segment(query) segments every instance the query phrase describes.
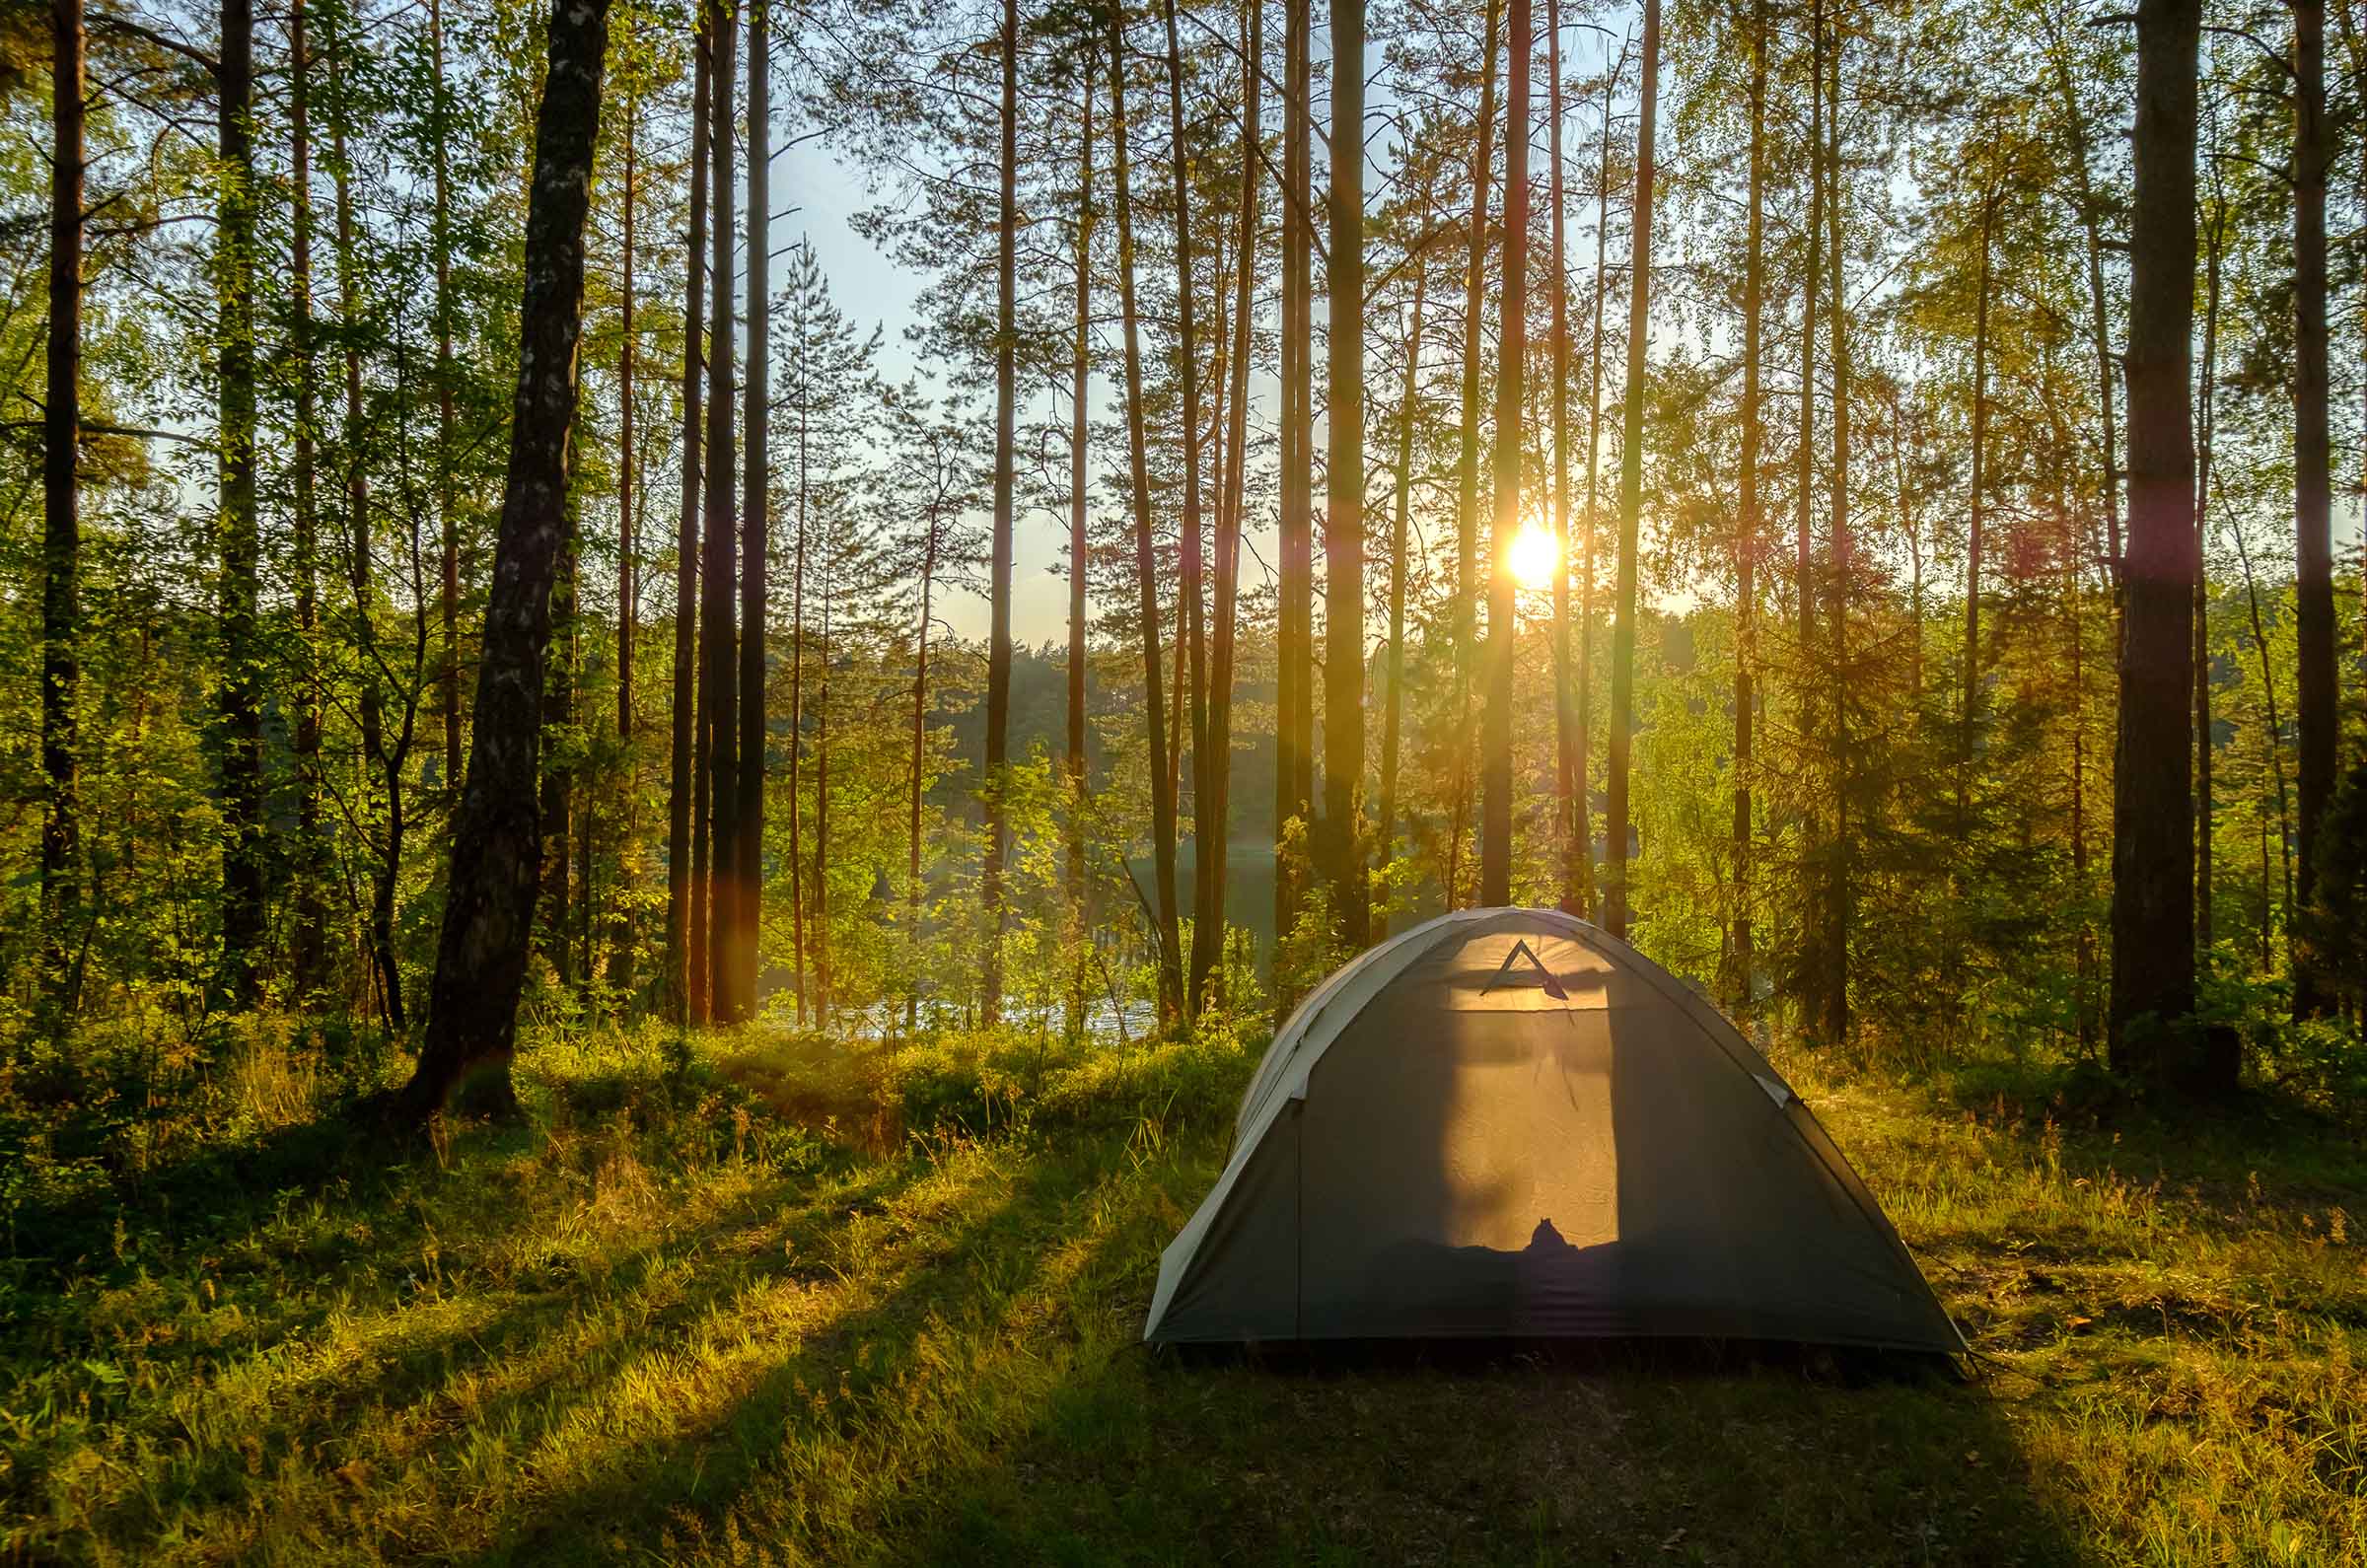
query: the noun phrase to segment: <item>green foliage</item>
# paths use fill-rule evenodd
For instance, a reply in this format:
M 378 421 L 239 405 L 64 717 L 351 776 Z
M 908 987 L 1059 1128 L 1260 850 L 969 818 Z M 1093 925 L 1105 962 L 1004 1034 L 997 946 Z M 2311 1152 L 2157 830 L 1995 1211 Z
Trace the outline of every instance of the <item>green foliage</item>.
M 2310 963 L 2324 976 L 2324 983 L 2347 1002 L 2354 1018 L 2367 1011 L 2367 758 L 2362 758 L 2342 776 L 2321 823 L 2312 903 L 2300 915 L 2298 938 Z

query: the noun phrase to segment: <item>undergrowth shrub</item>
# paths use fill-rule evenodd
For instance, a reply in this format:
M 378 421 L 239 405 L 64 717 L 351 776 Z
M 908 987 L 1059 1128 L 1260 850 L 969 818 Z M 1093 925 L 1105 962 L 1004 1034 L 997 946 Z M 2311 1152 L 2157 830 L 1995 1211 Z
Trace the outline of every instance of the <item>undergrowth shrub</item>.
M 904 1043 L 840 1042 L 810 1034 L 771 1041 L 721 1057 L 719 1071 L 791 1120 L 875 1152 L 889 1152 L 910 1138 L 1120 1128 L 1151 1120 L 1169 1128 L 1215 1123 L 1230 1118 L 1263 1041 L 1244 1041 L 1230 1025 L 1218 1019 L 1185 1035 L 1115 1044 L 1068 1041 L 1015 1028 L 955 1032 Z

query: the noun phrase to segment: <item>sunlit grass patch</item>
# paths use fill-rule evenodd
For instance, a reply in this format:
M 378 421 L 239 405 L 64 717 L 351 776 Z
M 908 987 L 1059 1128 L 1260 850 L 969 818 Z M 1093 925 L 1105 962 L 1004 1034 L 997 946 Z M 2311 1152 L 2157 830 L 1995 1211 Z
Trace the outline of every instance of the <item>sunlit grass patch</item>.
M 1784 1067 L 1879 1195 L 1978 1352 L 1979 1382 L 1849 1380 L 1817 1369 L 1614 1355 L 1596 1365 L 1288 1367 L 1155 1362 L 1136 1343 L 1160 1254 L 1220 1167 L 1255 1050 L 1229 1038 L 1079 1049 L 1018 1031 L 883 1047 L 750 1032 L 737 1037 L 557 1036 L 534 1040 L 520 1061 L 528 1122 L 273 1165 L 270 1140 L 318 1125 L 228 1119 L 207 1135 L 272 1183 L 223 1189 L 196 1215 L 119 1204 L 120 1226 L 76 1229 L 65 1209 L 24 1211 L 83 1251 L 13 1263 L 0 1382 L 0 1555 L 77 1560 L 1255 1561 L 2340 1561 L 2367 1558 L 2367 1275 L 2356 1224 L 2367 1169 L 2340 1130 L 2269 1107 L 2199 1125 L 1964 1098 L 1786 1057 Z M 186 1193 L 164 1166 L 140 1174 L 145 1190 Z

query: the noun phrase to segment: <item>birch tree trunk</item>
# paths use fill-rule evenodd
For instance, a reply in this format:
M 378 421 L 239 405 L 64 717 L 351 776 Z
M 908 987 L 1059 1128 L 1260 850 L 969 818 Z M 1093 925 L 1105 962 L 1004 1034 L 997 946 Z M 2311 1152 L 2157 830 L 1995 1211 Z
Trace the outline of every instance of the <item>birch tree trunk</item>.
M 550 634 L 549 598 L 562 544 L 576 412 L 586 226 L 608 34 L 608 0 L 579 0 L 554 7 L 525 236 L 519 377 L 512 411 L 512 442 L 479 664 L 471 752 L 454 839 L 428 1027 L 416 1072 L 397 1099 L 397 1111 L 416 1121 L 443 1107 L 515 1113 L 510 1072 L 517 1007 L 525 972 L 540 848 L 537 797 L 544 658 Z

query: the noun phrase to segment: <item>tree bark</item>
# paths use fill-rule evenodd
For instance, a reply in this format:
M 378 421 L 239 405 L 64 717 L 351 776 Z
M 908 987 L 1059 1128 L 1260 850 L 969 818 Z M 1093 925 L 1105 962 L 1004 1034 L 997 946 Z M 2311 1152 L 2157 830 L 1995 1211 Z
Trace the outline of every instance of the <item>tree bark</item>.
M 1417 249 L 1412 259 L 1415 290 L 1405 351 L 1405 381 L 1399 420 L 1395 505 L 1391 531 L 1388 687 L 1381 768 L 1381 797 L 1377 838 L 1378 864 L 1384 872 L 1392 865 L 1396 843 L 1402 724 L 1404 665 L 1404 620 L 1414 427 L 1419 410 L 1420 374 L 1429 262 Z M 1432 210 L 1431 189 L 1426 179 L 1421 211 L 1426 222 Z M 1375 920 L 1375 942 L 1387 935 L 1386 913 Z
M 747 373 L 745 387 L 745 461 L 741 553 L 740 732 L 736 807 L 735 916 L 738 928 L 732 955 L 733 1017 L 745 1021 L 755 1016 L 761 927 L 764 797 L 767 745 L 766 691 L 768 671 L 766 621 L 770 473 L 767 436 L 769 386 L 769 129 L 770 40 L 768 0 L 751 0 L 749 13 Z
M 633 689 L 637 629 L 638 571 L 636 527 L 635 372 L 635 237 L 637 197 L 638 75 L 624 107 L 619 375 L 617 642 L 616 649 L 616 732 L 619 780 L 618 896 L 610 915 L 608 986 L 630 1008 L 634 986 L 634 919 L 630 895 L 637 872 L 637 768 L 632 747 L 635 717 Z
M 1125 56 L 1122 18 L 1112 7 L 1109 25 L 1112 76 L 1112 129 L 1115 211 L 1125 360 L 1127 429 L 1145 680 L 1144 703 L 1147 724 L 1157 902 L 1155 914 L 1160 1005 L 1164 1020 L 1180 1019 L 1184 1007 L 1175 871 L 1177 806 L 1168 766 L 1168 742 L 1161 676 L 1158 588 L 1144 419 L 1141 359 L 1133 267 L 1133 246 L 1124 95 Z
M 2199 1058 L 2175 1031 L 2188 1022 L 2194 1007 L 2193 882 L 2188 789 L 2192 740 L 2188 692 L 2194 546 L 2190 352 L 2196 249 L 2195 166 L 2200 0 L 2139 0 L 2128 355 L 2129 512 L 2115 784 L 2113 937 L 2109 1041 L 2114 1068 L 2135 1077 L 2199 1082 Z
M 1222 936 L 1220 904 L 1217 931 L 1203 932 L 1199 919 L 1216 871 L 1210 843 L 1212 828 L 1205 819 L 1208 796 L 1207 711 L 1204 696 L 1204 571 L 1201 510 L 1198 350 L 1195 329 L 1193 245 L 1190 218 L 1188 154 L 1183 108 L 1182 64 L 1174 0 L 1163 0 L 1170 114 L 1172 176 L 1174 184 L 1182 459 L 1184 471 L 1178 621 L 1177 677 L 1188 727 L 1195 816 L 1193 846 L 1195 916 L 1184 998 L 1185 1017 L 1195 1017 L 1203 1002 L 1201 988 Z M 1180 753 L 1185 745 L 1180 728 L 1175 747 Z M 1221 839 L 1220 822 L 1212 830 Z
M 1496 907 L 1511 904 L 1513 678 L 1517 637 L 1517 589 L 1510 558 L 1520 527 L 1527 303 L 1529 94 L 1532 45 L 1530 0 L 1510 0 L 1505 150 L 1505 210 L 1494 440 L 1492 547 L 1482 748 L 1481 905 Z
M 2297 600 L 2297 901 L 2304 910 L 2312 905 L 2317 878 L 2322 825 L 2334 789 L 2340 723 L 2337 692 L 2332 562 L 2326 206 L 2331 149 L 2326 126 L 2323 0 L 2289 0 L 2293 19 L 2293 70 L 2295 82 L 2294 239 L 2295 360 L 2293 381 Z M 2305 944 L 2296 949 L 2293 1008 L 2297 1020 L 2322 1016 L 2333 1005 Z
M 1603 335 L 1608 280 L 1608 233 L 1613 116 L 1616 88 L 1625 58 L 1624 41 L 1620 57 L 1605 81 L 1603 121 L 1598 167 L 1597 250 L 1592 303 L 1586 494 L 1579 586 L 1579 633 L 1575 674 L 1574 815 L 1573 832 L 1578 858 L 1577 910 L 1584 919 L 1595 907 L 1591 782 L 1591 716 L 1600 492 L 1599 471 L 1603 375 Z
M 1970 813 L 1974 748 L 1979 719 L 1981 575 L 1985 537 L 1987 483 L 1988 383 L 1994 230 L 2001 194 L 1993 162 L 1983 193 L 1973 347 L 1971 468 L 1965 619 L 1957 759 L 1955 835 L 1959 857 L 1965 854 L 1971 829 Z
M 432 230 L 436 274 L 434 310 L 437 340 L 438 434 L 438 514 L 440 537 L 440 607 L 443 641 L 439 677 L 443 726 L 445 788 L 458 794 L 463 763 L 463 719 L 458 606 L 460 592 L 459 551 L 453 469 L 458 450 L 451 284 L 451 240 L 448 102 L 445 82 L 444 41 L 440 0 L 429 0 L 428 15 L 434 93 L 432 150 L 434 209 Z
M 1849 959 L 1854 897 L 1850 813 L 1854 760 L 1848 726 L 1849 664 L 1847 604 L 1855 573 L 1849 516 L 1852 427 L 1846 259 L 1843 245 L 1843 174 L 1841 162 L 1841 74 L 1845 36 L 1837 25 L 1830 52 L 1827 167 L 1832 377 L 1833 444 L 1829 518 L 1828 621 L 1831 644 L 1830 722 L 1834 834 L 1825 885 L 1827 960 L 1823 1026 L 1828 1040 L 1845 1042 L 1850 1031 Z
M 518 1001 L 523 984 L 540 850 L 537 791 L 544 657 L 550 635 L 549 597 L 562 546 L 576 411 L 586 225 L 608 31 L 608 0 L 554 6 L 525 238 L 518 386 L 512 408 L 512 443 L 479 665 L 471 754 L 459 810 L 426 1037 L 416 1071 L 399 1098 L 401 1109 L 417 1120 L 442 1107 L 513 1112 L 516 1105 L 509 1075 Z
M 2192 672 L 2196 768 L 2194 802 L 2197 962 L 2207 973 L 2214 942 L 2213 880 L 2213 757 L 2208 622 L 2207 549 L 2216 411 L 2216 374 L 2222 284 L 2224 206 L 2214 199 L 2203 243 L 2206 252 L 2201 366 L 2195 391 L 2197 449 L 2195 498 L 2196 569 L 2193 586 Z
M 1325 523 L 1327 618 L 1324 809 L 1321 825 L 1332 890 L 1335 931 L 1353 952 L 1368 945 L 1369 888 L 1360 824 L 1364 756 L 1363 520 L 1364 453 L 1363 321 L 1365 270 L 1363 253 L 1364 76 L 1365 6 L 1362 0 L 1334 0 L 1330 21 L 1333 61 L 1329 223 L 1326 277 L 1328 312 L 1327 510 Z
M 810 923 L 814 960 L 813 1027 L 826 1030 L 830 996 L 828 870 L 829 836 L 829 685 L 831 614 L 835 602 L 834 571 L 829 554 L 825 553 L 821 587 L 822 614 L 818 645 L 820 679 L 816 702 L 817 778 L 814 834 L 814 868 L 811 884 L 813 907 Z
M 1808 213 L 1804 240 L 1803 318 L 1797 458 L 1795 539 L 1796 650 L 1803 735 L 1809 732 L 1810 677 L 1808 669 L 1815 624 L 1815 564 L 1813 550 L 1813 498 L 1816 473 L 1815 450 L 1816 371 L 1823 242 L 1823 52 L 1825 29 L 1824 0 L 1813 0 L 1810 18 L 1810 122 L 1803 162 L 1808 184 Z
M 297 830 L 292 857 L 295 876 L 291 977 L 293 1000 L 301 1011 L 320 987 L 324 964 L 327 916 L 322 890 L 327 863 L 322 810 L 321 743 L 323 719 L 319 657 L 319 521 L 316 443 L 319 424 L 312 305 L 312 168 L 309 37 L 304 0 L 292 0 L 288 18 L 291 155 L 291 352 L 294 358 L 294 430 L 292 434 L 292 563 L 295 579 L 297 713 L 294 748 L 298 786 Z
M 1280 370 L 1281 399 L 1278 551 L 1280 555 L 1277 659 L 1276 937 L 1293 931 L 1303 895 L 1302 876 L 1312 869 L 1299 862 L 1313 840 L 1312 455 L 1312 26 L 1309 0 L 1285 0 L 1284 189 L 1279 200 L 1282 255 Z M 1291 823 L 1298 822 L 1302 837 L 1295 851 L 1289 843 Z
M 734 983 L 739 966 L 741 881 L 739 803 L 739 649 L 734 599 L 737 530 L 734 525 L 735 436 L 734 413 L 734 108 L 737 40 L 731 0 L 716 0 L 713 31 L 714 64 L 710 120 L 711 280 L 705 483 L 706 579 L 702 585 L 702 645 L 708 715 L 710 848 L 708 968 L 709 1016 L 720 1026 L 744 1021 Z
M 699 585 L 699 516 L 703 359 L 702 353 L 704 258 L 706 240 L 706 164 L 700 153 L 706 139 L 711 95 L 708 11 L 702 5 L 692 46 L 693 72 L 681 390 L 681 487 L 677 548 L 668 842 L 667 1003 L 669 1018 L 680 1027 L 694 1022 L 700 1012 L 696 999 L 703 988 L 704 946 L 693 906 L 704 891 L 693 876 L 698 698 L 696 606 Z
M 339 39 L 330 56 L 330 133 L 334 175 L 336 249 L 340 319 L 345 333 L 343 442 L 349 585 L 353 598 L 352 641 L 361 657 L 357 705 L 364 760 L 376 769 L 388 796 L 388 837 L 369 846 L 373 857 L 371 903 L 366 922 L 365 943 L 379 996 L 383 1021 L 391 1031 L 401 1031 L 407 1022 L 402 980 L 394 943 L 394 890 L 398 871 L 401 775 L 386 743 L 382 679 L 388 673 L 378 646 L 372 502 L 364 454 L 368 446 L 360 339 L 363 306 L 358 238 L 346 130 L 350 115 L 345 73 L 347 40 Z
M 41 988 L 52 1032 L 63 1033 L 73 1002 L 68 923 L 78 911 L 79 835 L 77 754 L 80 528 L 79 487 L 81 315 L 83 284 L 86 87 L 83 0 L 51 0 L 52 116 L 50 238 L 42 479 L 44 503 L 42 631 L 41 746 L 45 792 L 40 860 Z
M 795 1019 L 802 1025 L 808 1017 L 807 908 L 803 848 L 802 771 L 804 716 L 805 587 L 807 574 L 811 492 L 810 460 L 811 443 L 810 412 L 815 398 L 809 384 L 798 399 L 796 532 L 792 563 L 792 596 L 789 663 L 790 694 L 788 780 L 788 852 L 792 929 L 792 986 L 795 993 Z M 807 349 L 801 341 L 800 366 L 811 364 Z M 801 332 L 809 316 L 802 310 L 798 318 Z
M 1768 0 L 1755 0 L 1752 11 L 1748 210 L 1744 293 L 1744 380 L 1739 462 L 1736 551 L 1735 714 L 1733 826 L 1735 905 L 1725 989 L 1729 1007 L 1739 1013 L 1751 1007 L 1756 957 L 1753 915 L 1755 718 L 1754 669 L 1757 610 L 1756 570 L 1763 539 L 1759 493 L 1763 350 L 1765 122 L 1769 31 Z
M 986 796 L 986 842 L 980 888 L 987 932 L 982 977 L 982 1022 L 990 1027 L 998 1021 L 1002 989 L 1003 883 L 1008 836 L 1006 779 L 1012 660 L 1011 606 L 1014 539 L 1017 372 L 1016 291 L 1018 57 L 1021 41 L 1018 0 L 1002 0 L 999 199 L 997 232 L 996 430 L 990 606 L 991 619 L 983 779 Z
M 1087 679 L 1089 621 L 1090 541 L 1088 536 L 1090 356 L 1093 209 L 1093 83 L 1088 70 L 1081 91 L 1078 205 L 1074 241 L 1076 266 L 1071 396 L 1067 690 L 1066 729 L 1063 770 L 1067 791 L 1066 886 L 1074 940 L 1083 938 L 1086 880 L 1085 820 L 1087 800 Z
M 1478 463 L 1488 187 L 1492 173 L 1497 59 L 1500 47 L 1503 0 L 1487 0 L 1480 103 L 1476 125 L 1465 297 L 1461 417 L 1458 462 L 1457 550 L 1453 607 L 1453 626 L 1458 737 L 1470 737 L 1472 671 L 1476 658 L 1476 561 L 1478 527 Z M 1461 860 L 1471 808 L 1468 739 L 1457 744 L 1445 900 L 1451 909 L 1461 904 Z
M 1568 413 L 1569 392 L 1568 281 L 1563 146 L 1563 114 L 1560 0 L 1547 0 L 1550 233 L 1552 261 L 1551 304 L 1551 387 L 1552 495 L 1555 553 L 1551 635 L 1556 744 L 1556 825 L 1562 864 L 1560 907 L 1568 913 L 1579 913 L 1580 842 L 1574 835 L 1577 723 L 1571 679 L 1571 526 Z
M 1244 19 L 1243 122 L 1239 226 L 1235 245 L 1229 424 L 1215 545 L 1215 597 L 1202 793 L 1195 809 L 1199 833 L 1208 846 L 1197 881 L 1191 994 L 1204 995 L 1219 958 L 1225 931 L 1227 858 L 1230 824 L 1231 698 L 1236 660 L 1239 565 L 1245 497 L 1248 387 L 1251 368 L 1261 106 L 1262 0 L 1251 0 Z
M 253 104 L 252 0 L 223 0 L 218 72 L 219 225 L 214 259 L 218 312 L 219 441 L 217 544 L 220 564 L 219 612 L 224 664 L 220 693 L 222 817 L 224 821 L 222 948 L 217 986 L 224 1003 L 233 1010 L 251 1010 L 259 999 L 265 946 L 267 846 L 262 774 L 262 663 L 257 609 L 259 541 L 253 453 L 256 412 L 253 300 L 257 214 L 251 137 Z
M 1648 392 L 1646 352 L 1650 310 L 1651 234 L 1660 34 L 1660 0 L 1645 0 L 1641 99 L 1631 241 L 1629 321 L 1623 400 L 1623 445 L 1620 474 L 1620 536 L 1613 654 L 1605 924 L 1613 935 L 1625 938 L 1628 925 L 1629 774 L 1632 733 L 1644 407 Z

